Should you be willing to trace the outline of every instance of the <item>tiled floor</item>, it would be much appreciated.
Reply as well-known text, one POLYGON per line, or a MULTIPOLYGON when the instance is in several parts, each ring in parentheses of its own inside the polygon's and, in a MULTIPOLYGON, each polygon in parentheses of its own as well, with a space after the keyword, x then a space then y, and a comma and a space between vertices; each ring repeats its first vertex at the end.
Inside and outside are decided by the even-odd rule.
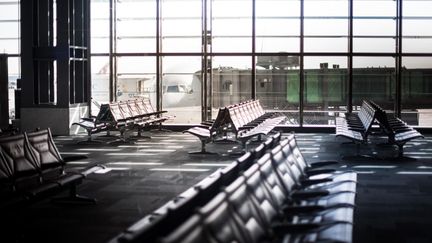
MULTIPOLYGON (((156 132, 152 134, 152 139, 138 139, 134 144, 112 145, 76 145, 84 137, 56 137, 55 140, 62 155, 87 155, 88 159, 70 163, 68 170, 78 170, 94 164, 104 164, 106 168, 88 176, 79 189, 79 193, 96 198, 99 202, 95 205, 55 205, 46 200, 36 203, 29 207, 11 213, 11 217, 3 217, 2 224, 7 225, 1 230, 8 242, 85 242, 100 243, 108 241, 132 224, 161 206, 214 171, 227 165, 237 157, 229 154, 239 149, 237 144, 226 143, 208 144, 208 150, 219 153, 215 155, 189 155, 188 151, 200 150, 200 142, 193 136, 189 134, 156 132)), ((411 158, 399 161, 392 159, 388 160, 366 159, 351 161, 342 160, 342 156, 355 154, 355 145, 343 144, 344 140, 335 138, 333 134, 297 134, 299 144, 304 154, 310 162, 322 160, 338 160, 343 162, 345 169, 352 169, 359 172, 359 179, 355 220, 354 242, 432 242, 432 236, 432 183, 432 136, 407 143, 405 154, 411 158)), ((396 155, 395 148, 375 145, 386 140, 374 138, 370 146, 362 146, 361 153, 381 157, 396 155)))

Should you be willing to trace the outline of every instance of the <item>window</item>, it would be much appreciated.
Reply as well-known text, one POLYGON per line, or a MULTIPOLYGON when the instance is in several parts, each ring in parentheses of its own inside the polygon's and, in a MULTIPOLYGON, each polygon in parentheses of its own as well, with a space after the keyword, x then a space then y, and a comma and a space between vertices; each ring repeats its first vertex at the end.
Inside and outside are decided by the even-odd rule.
MULTIPOLYGON (((423 62, 429 63, 432 56, 432 2, 419 0, 401 0, 403 13, 398 17, 396 0, 352 0, 352 7, 349 0, 161 0, 158 6, 154 0, 121 1, 107 0, 92 0, 92 23, 93 83, 106 82, 99 87, 109 87, 109 61, 113 62, 117 97, 122 100, 132 94, 150 96, 156 102, 156 85, 161 85, 162 108, 175 113, 177 123, 200 123, 203 108, 210 106, 215 112, 218 107, 236 103, 255 97, 260 100, 265 109, 283 111, 288 117, 287 125, 332 125, 332 120, 338 113, 357 108, 363 99, 371 98, 389 111, 396 111, 399 94, 402 99, 402 113, 428 114, 430 98, 428 65, 419 65, 423 62), (115 19, 109 20, 110 3, 115 7, 115 19), (402 53, 398 52, 395 44, 402 38, 402 53), (110 37, 114 40, 113 53, 109 53, 110 37), (109 32, 110 21, 115 24, 115 31, 109 32), (400 79, 403 89, 397 94, 397 86, 400 79), (201 104, 203 96, 207 99, 205 105, 201 104), (402 28, 397 24, 402 16, 402 28), (354 12, 350 20, 350 6, 354 12), (206 87, 205 94, 201 94, 202 87, 206 87), (352 40, 352 53, 348 45, 352 40), (352 67, 347 66, 352 57, 352 67), (348 87, 353 87, 351 96, 348 87), (255 95, 251 84, 255 84, 255 95), (353 30, 349 30, 351 21, 353 30), (353 106, 347 107, 350 102, 353 106)), ((10 32, 3 32, 3 46, 9 46, 7 36, 10 32)), ((420 118, 417 124, 424 124, 420 118)))

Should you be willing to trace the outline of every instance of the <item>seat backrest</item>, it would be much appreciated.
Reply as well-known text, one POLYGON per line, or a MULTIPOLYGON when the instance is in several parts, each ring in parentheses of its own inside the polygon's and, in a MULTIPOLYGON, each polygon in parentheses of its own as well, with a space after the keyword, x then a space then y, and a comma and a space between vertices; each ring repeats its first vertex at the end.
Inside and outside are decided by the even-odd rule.
POLYGON ((216 243, 216 241, 209 235, 201 221, 202 221, 201 216, 197 214, 193 214, 191 217, 182 224, 167 235, 160 239, 156 242, 163 243, 201 243, 205 242, 212 243, 216 243))
POLYGON ((307 177, 307 173, 306 172, 307 168, 302 164, 299 162, 296 156, 293 151, 291 145, 290 147, 289 144, 285 146, 280 150, 284 153, 285 159, 285 165, 288 169, 291 176, 299 187, 303 178, 307 177))
POLYGON ((219 242, 232 242, 245 243, 249 242, 247 238, 247 233, 244 228, 245 227, 240 227, 233 216, 233 212, 230 208, 226 198, 227 196, 225 192, 221 192, 208 203, 203 207, 198 210, 199 214, 202 216, 204 225, 208 230, 211 236, 219 242))
POLYGON ((228 122, 226 117, 230 115, 226 113, 228 112, 226 108, 219 108, 218 113, 215 119, 210 128, 210 132, 216 132, 223 128, 228 122))
POLYGON ((15 179, 21 176, 39 174, 41 169, 40 161, 35 159, 35 157, 30 148, 29 143, 27 137, 23 134, 19 134, 0 138, 0 151, 2 163, 1 167, 0 178, 3 179, 15 179))
POLYGON ((139 110, 140 115, 144 115, 148 113, 151 113, 149 112, 148 112, 143 100, 144 99, 136 99, 135 101, 137 108, 138 112, 139 110))
POLYGON ((251 108, 252 104, 251 102, 253 101, 249 101, 247 102, 243 105, 243 111, 246 113, 250 120, 251 121, 255 120, 257 117, 256 115, 251 108))
POLYGON ((278 176, 276 169, 273 164, 273 159, 270 153, 268 153, 268 159, 258 161, 259 167, 259 172, 260 170, 262 180, 264 180, 264 184, 269 191, 271 196, 271 200, 273 207, 277 209, 281 207, 286 202, 288 195, 289 197, 289 192, 285 188, 284 184, 283 184, 278 176))
POLYGON ((388 135, 393 136, 394 136, 394 132, 389 122, 387 113, 386 113, 384 109, 374 102, 370 100, 368 100, 367 103, 374 107, 376 111, 375 115, 376 119, 380 125, 388 135))
POLYGON ((360 112, 359 111, 358 115, 362 123, 365 130, 364 134, 363 132, 363 137, 366 138, 371 131, 370 131, 375 120, 376 116, 376 109, 369 104, 368 102, 364 101, 363 101, 360 112))
POLYGON ((31 148, 36 160, 40 164, 42 169, 56 167, 63 167, 64 162, 56 146, 49 128, 43 130, 32 132, 25 133, 28 139, 31 148))
POLYGON ((131 100, 127 101, 127 104, 129 108, 131 114, 133 118, 137 118, 140 117, 141 113, 138 106, 137 107, 137 102, 136 104, 135 100, 131 100))
POLYGON ((243 126, 243 124, 241 120, 242 119, 238 117, 234 107, 233 108, 229 108, 228 111, 229 117, 229 121, 232 125, 234 129, 234 132, 238 132, 241 126, 243 126))
POLYGON ((244 126, 245 125, 249 122, 250 122, 250 121, 246 115, 242 110, 241 106, 237 106, 233 108, 233 109, 236 114, 238 121, 239 119, 240 125, 240 126, 244 126))
POLYGON ((113 116, 114 120, 114 122, 121 122, 126 120, 126 115, 125 115, 120 107, 120 104, 118 103, 112 103, 110 104, 109 104, 111 112, 113 116))
POLYGON ((153 107, 149 98, 143 98, 142 101, 146 108, 147 112, 148 113, 152 113, 156 112, 156 109, 153 107))
MULTIPOLYGON (((276 203, 274 197, 271 192, 265 184, 265 181, 262 176, 259 170, 259 164, 255 164, 249 168, 244 174, 246 180, 246 184, 251 194, 251 196, 255 202, 261 210, 260 211, 262 215, 263 225, 270 226, 276 216, 277 218, 278 210, 280 210, 275 207, 276 203)), ((266 160, 265 158, 262 160, 266 160)))
POLYGON ((103 122, 112 122, 114 118, 113 117, 111 113, 111 110, 109 104, 101 104, 99 111, 96 117, 96 123, 103 122))
POLYGON ((123 115, 124 119, 130 119, 134 118, 134 114, 133 114, 127 101, 125 103, 125 101, 123 102, 119 102, 119 108, 121 112, 123 115))
POLYGON ((244 123, 246 124, 254 120, 254 118, 248 109, 247 110, 248 103, 246 103, 239 106, 239 111, 241 115, 244 119, 244 123))
POLYGON ((260 103, 260 100, 255 100, 255 103, 256 107, 261 115, 265 114, 265 112, 263 108, 260 103))
POLYGON ((259 207, 252 201, 251 194, 247 187, 244 177, 239 177, 224 190, 227 195, 227 200, 230 207, 233 211, 234 216, 240 224, 239 225, 245 229, 248 238, 253 242, 263 242, 267 236, 266 230, 266 225, 264 225, 262 217, 260 214, 259 207))
POLYGON ((256 108, 255 104, 256 102, 254 101, 252 101, 248 103, 247 107, 250 113, 253 114, 254 119, 256 119, 260 117, 261 115, 257 109, 256 108))
POLYGON ((284 189, 284 194, 286 195, 290 194, 295 187, 298 186, 298 181, 294 179, 290 166, 291 168, 290 162, 286 161, 288 160, 288 155, 287 157, 283 150, 274 151, 274 150, 271 152, 272 156, 272 164, 275 171, 275 178, 278 178, 277 182, 272 183, 274 184, 279 183, 279 186, 284 189))
POLYGON ((300 149, 297 144, 295 136, 289 136, 288 139, 288 143, 290 147, 291 151, 292 155, 293 154, 296 164, 302 173, 306 173, 305 172, 310 166, 306 161, 300 149))

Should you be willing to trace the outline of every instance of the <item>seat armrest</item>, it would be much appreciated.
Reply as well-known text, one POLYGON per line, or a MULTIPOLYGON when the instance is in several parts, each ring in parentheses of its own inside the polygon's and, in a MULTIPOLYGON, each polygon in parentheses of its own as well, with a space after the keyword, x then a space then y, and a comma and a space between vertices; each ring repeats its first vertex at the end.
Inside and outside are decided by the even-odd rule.
POLYGON ((325 223, 289 223, 283 222, 273 223, 271 226, 273 232, 277 235, 284 235, 292 233, 301 233, 309 231, 315 231, 325 226, 336 224, 337 221, 333 222, 325 223))
POLYGON ((311 176, 321 174, 333 173, 337 170, 333 169, 310 169, 312 170, 307 170, 306 172, 307 176, 311 176))
POLYGON ((315 168, 320 167, 331 165, 336 165, 340 163, 337 161, 318 161, 320 162, 309 163, 311 167, 311 168, 315 168))
POLYGON ((329 191, 325 190, 304 190, 300 191, 296 191, 291 194, 291 197, 296 200, 300 200, 305 199, 316 197, 325 196, 329 195, 329 191))
POLYGON ((83 159, 87 159, 88 157, 84 155, 76 155, 74 156, 69 156, 63 157, 63 161, 66 163, 68 162, 75 161, 83 159))
POLYGON ((287 206, 282 208, 283 213, 287 215, 299 214, 306 213, 313 213, 318 211, 322 211, 326 209, 324 206, 315 205, 311 205, 309 206, 287 206))
POLYGON ((323 179, 307 179, 301 180, 301 185, 303 186, 307 186, 314 185, 322 183, 330 182, 334 181, 330 178, 325 178, 323 179))

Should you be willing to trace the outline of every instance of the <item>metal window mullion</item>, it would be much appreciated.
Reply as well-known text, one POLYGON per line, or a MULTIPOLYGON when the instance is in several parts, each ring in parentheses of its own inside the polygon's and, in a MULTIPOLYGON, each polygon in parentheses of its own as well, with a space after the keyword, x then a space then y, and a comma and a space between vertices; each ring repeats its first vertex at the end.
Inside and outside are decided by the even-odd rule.
POLYGON ((396 97, 395 108, 394 106, 395 111, 394 111, 397 117, 401 117, 401 113, 402 107, 401 103, 402 101, 402 27, 403 7, 402 0, 397 0, 397 15, 396 19, 397 21, 396 28, 397 26, 396 35, 397 33, 396 39, 397 37, 396 44, 396 67, 395 65, 396 71, 396 97))
POLYGON ((162 54, 161 56, 162 49, 162 45, 161 40, 162 42, 161 30, 162 22, 161 24, 162 11, 161 0, 157 0, 156 3, 156 108, 158 111, 162 110, 162 76, 163 78, 162 70, 162 54))
MULTIPOLYGON (((213 64, 213 56, 210 56, 211 59, 207 56, 207 60, 211 60, 210 62, 207 62, 207 66, 208 72, 207 70, 208 78, 208 92, 207 109, 206 111, 207 119, 211 119, 212 118, 212 114, 211 110, 213 105, 213 67, 212 62, 213 64)), ((213 54, 212 46, 213 42, 213 36, 212 21, 210 21, 210 23, 207 21, 206 30, 210 30, 206 37, 207 38, 208 50, 206 45, 206 53, 209 54, 207 53, 213 54)), ((213 19, 212 14, 213 13, 212 2, 211 0, 206 1, 210 1, 210 5, 206 9, 206 18, 208 21, 208 19, 212 20, 213 19)))
POLYGON ((208 59, 207 47, 206 42, 207 44, 207 0, 203 0, 202 3, 202 20, 201 18, 202 26, 202 32, 201 30, 202 38, 202 44, 201 50, 202 48, 201 67, 202 65, 201 72, 201 120, 203 121, 207 120, 207 57, 208 59))
POLYGON ((352 112, 353 100, 353 89, 352 91, 353 85, 353 0, 349 0, 349 14, 348 39, 348 61, 347 65, 348 69, 348 76, 347 93, 348 97, 347 98, 347 112, 352 112))
POLYGON ((304 112, 304 100, 303 102, 304 96, 304 0, 300 0, 300 72, 299 76, 300 75, 299 102, 299 123, 300 127, 303 127, 304 117, 303 118, 304 112))
POLYGON ((253 0, 252 3, 252 57, 251 82, 251 98, 255 100, 256 98, 256 0, 253 0))
POLYGON ((115 45, 116 39, 117 37, 115 33, 116 17, 115 12, 116 4, 116 0, 110 0, 109 5, 109 75, 109 98, 110 102, 115 101, 116 99, 116 73, 115 50, 115 45))

